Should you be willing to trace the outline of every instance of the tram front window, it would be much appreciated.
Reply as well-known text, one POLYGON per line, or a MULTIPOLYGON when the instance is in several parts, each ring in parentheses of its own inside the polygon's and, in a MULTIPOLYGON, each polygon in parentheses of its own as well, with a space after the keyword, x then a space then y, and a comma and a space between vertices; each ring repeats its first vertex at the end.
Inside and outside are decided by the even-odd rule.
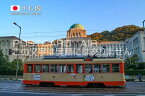
POLYGON ((83 68, 82 64, 77 64, 77 71, 76 69, 77 73, 82 73, 83 72, 83 68))
POLYGON ((112 64, 112 72, 120 72, 120 68, 119 64, 112 64))

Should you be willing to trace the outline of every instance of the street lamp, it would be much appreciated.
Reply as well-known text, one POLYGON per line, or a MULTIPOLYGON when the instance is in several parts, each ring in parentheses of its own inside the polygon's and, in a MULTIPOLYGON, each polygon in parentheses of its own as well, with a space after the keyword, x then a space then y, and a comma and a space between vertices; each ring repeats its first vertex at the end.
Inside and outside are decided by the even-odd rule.
POLYGON ((16 72, 16 81, 18 78, 18 70, 19 66, 18 65, 19 61, 18 63, 19 55, 18 57, 20 46, 20 42, 21 32, 21 28, 17 23, 13 22, 13 24, 17 26, 17 28, 18 26, 20 30, 19 33, 19 42, 18 46, 17 59, 16 72))
POLYGON ((145 33, 145 29, 144 25, 145 19, 143 22, 143 29, 145 33))

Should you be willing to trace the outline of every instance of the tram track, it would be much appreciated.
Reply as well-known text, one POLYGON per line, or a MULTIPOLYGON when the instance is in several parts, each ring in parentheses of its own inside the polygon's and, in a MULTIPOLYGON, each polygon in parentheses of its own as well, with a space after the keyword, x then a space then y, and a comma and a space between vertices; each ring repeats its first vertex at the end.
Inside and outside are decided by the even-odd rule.
POLYGON ((99 88, 95 88, 79 87, 78 86, 72 87, 68 86, 47 87, 31 86, 22 86, 20 80, 19 82, 17 81, 0 81, 0 92, 2 91, 19 92, 32 92, 53 93, 64 93, 68 94, 66 93, 79 94, 145 94, 145 82, 140 82, 134 83, 136 82, 131 82, 127 83, 126 87, 111 87, 99 88))

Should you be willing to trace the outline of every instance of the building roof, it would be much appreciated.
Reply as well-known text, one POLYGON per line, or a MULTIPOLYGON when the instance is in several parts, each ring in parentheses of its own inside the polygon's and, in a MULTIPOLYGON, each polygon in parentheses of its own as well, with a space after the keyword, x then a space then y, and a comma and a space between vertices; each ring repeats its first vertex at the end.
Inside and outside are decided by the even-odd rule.
POLYGON ((25 43, 27 43, 21 39, 17 38, 19 37, 13 36, 0 36, 0 38, 7 39, 15 39, 20 40, 25 43))
POLYGON ((102 41, 98 43, 101 44, 113 44, 122 43, 126 43, 123 41, 102 41))
POLYGON ((69 28, 72 29, 73 28, 80 29, 84 30, 85 29, 84 26, 83 26, 80 24, 74 24, 69 28))
POLYGON ((13 38, 20 39, 15 36, 0 36, 0 38, 13 38))

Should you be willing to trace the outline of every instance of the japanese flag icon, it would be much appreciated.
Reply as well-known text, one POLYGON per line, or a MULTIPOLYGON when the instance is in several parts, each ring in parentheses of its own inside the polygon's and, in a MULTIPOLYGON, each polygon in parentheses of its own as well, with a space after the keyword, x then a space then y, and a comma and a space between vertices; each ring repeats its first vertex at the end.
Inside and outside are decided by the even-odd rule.
POLYGON ((18 5, 11 5, 11 11, 20 11, 20 6, 18 5))

